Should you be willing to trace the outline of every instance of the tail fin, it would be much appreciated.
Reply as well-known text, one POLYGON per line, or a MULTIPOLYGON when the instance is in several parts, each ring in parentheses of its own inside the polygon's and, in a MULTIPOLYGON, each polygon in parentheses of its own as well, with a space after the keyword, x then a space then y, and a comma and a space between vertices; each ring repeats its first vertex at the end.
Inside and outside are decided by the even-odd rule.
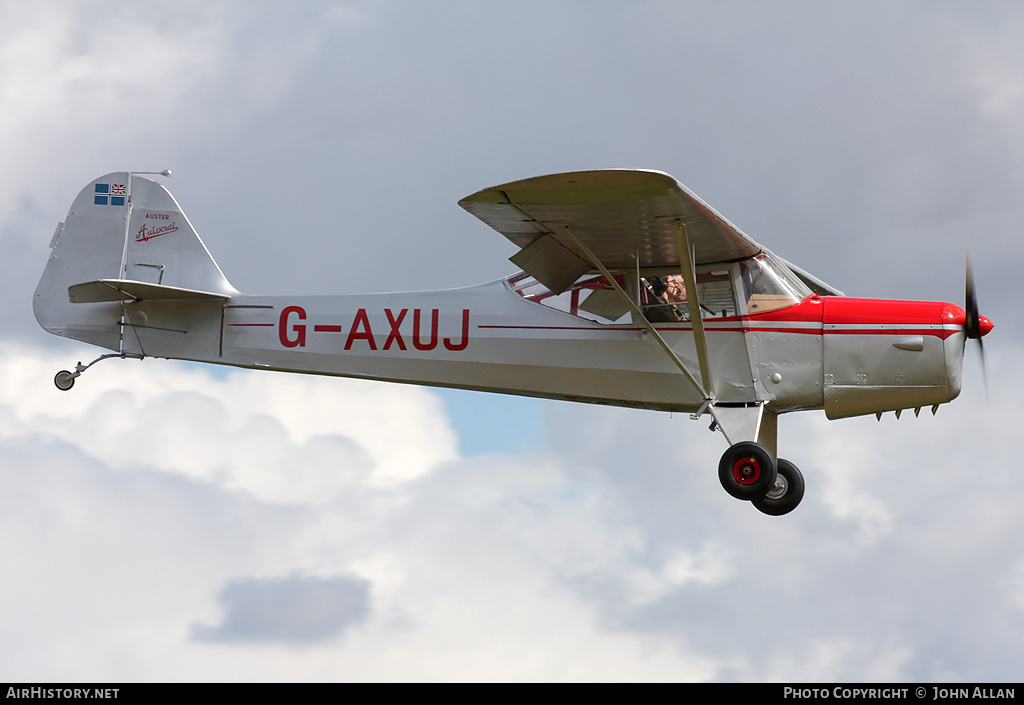
POLYGON ((51 244, 52 252, 35 293, 33 307, 38 323, 49 332, 125 353, 122 330, 129 322, 124 304, 141 300, 140 292, 153 299, 227 299, 238 292, 231 287, 171 194, 155 181, 125 172, 115 172, 96 179, 78 194, 64 223, 59 224, 51 244), (96 291, 109 291, 106 296, 96 291))

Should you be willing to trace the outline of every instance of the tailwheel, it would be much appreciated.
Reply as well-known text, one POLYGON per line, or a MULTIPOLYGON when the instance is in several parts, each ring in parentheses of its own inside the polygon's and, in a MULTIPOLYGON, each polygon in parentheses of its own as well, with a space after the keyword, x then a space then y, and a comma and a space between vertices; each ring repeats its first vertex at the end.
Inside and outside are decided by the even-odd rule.
POLYGON ((775 483, 777 471, 776 460, 768 449, 756 442, 744 441, 733 445, 722 455, 719 468, 719 477, 724 489, 735 498, 743 500, 753 500, 764 497, 772 488, 775 483))
POLYGON ((779 516, 789 513, 798 506, 804 494, 805 486, 802 474, 796 465, 786 459, 778 459, 775 483, 764 496, 752 499, 752 504, 762 513, 773 516, 779 516))
POLYGON ((73 372, 62 370, 54 376, 54 383, 57 388, 62 391, 69 391, 74 385, 75 379, 80 376, 88 369, 97 363, 103 360, 116 357, 121 358, 144 359, 144 355, 128 353, 114 353, 102 355, 85 366, 81 361, 77 363, 73 372))
POLYGON ((62 391, 69 391, 74 385, 77 375, 66 370, 62 370, 55 375, 54 379, 54 383, 57 388, 62 391))

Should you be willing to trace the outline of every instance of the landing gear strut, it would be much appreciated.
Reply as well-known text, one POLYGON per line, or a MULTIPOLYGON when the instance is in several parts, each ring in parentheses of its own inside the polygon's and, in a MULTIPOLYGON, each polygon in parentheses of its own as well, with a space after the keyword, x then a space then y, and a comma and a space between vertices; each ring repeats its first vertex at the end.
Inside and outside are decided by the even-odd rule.
POLYGON ((76 378, 82 375, 82 373, 95 364, 105 359, 117 357, 123 359, 128 358, 139 359, 143 359, 142 355, 123 353, 114 353, 103 355, 86 365, 79 361, 76 365, 74 372, 62 370, 55 375, 54 379, 54 383, 57 388, 62 391, 69 391, 74 385, 76 378))
POLYGON ((724 489, 734 497, 751 502, 758 510, 767 515, 778 516, 791 512, 801 502, 805 487, 803 476, 795 464, 785 459, 776 459, 767 448, 751 440, 733 444, 722 456, 719 467, 719 477, 724 489))

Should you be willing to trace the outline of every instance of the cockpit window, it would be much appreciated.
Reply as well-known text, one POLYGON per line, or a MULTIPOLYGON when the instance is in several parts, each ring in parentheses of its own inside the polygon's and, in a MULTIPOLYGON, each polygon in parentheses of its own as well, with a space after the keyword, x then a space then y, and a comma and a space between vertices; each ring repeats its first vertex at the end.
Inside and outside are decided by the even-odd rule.
POLYGON ((760 313, 796 304, 813 293, 783 266, 776 263, 767 254, 762 254, 740 262, 739 267, 744 296, 746 303, 747 313, 760 313))
MULTIPOLYGON (((631 319, 629 306, 606 278, 600 275, 588 274, 580 278, 563 293, 556 294, 525 272, 520 272, 505 279, 510 288, 525 299, 577 316, 602 323, 629 323, 631 319)), ((688 293, 681 274, 666 273, 659 276, 646 276, 639 279, 621 274, 614 275, 617 283, 635 302, 651 322, 689 321, 688 293)), ((735 298, 733 294, 733 271, 731 265, 718 265, 713 267, 700 267, 696 273, 696 286, 703 319, 737 315, 735 298)))
MULTIPOLYGON (((703 319, 726 317, 770 311, 799 303, 812 293, 808 287, 768 253, 737 262, 697 266, 696 273, 697 304, 703 319)), ((526 300, 600 323, 630 323, 630 307, 605 277, 593 273, 582 276, 561 294, 556 294, 527 273, 519 272, 505 279, 510 288, 526 300)), ((614 274, 615 280, 652 323, 690 320, 689 293, 682 276, 678 269, 652 274, 614 274)))
MULTIPOLYGON (((681 274, 669 274, 661 276, 645 277, 641 303, 644 313, 651 322, 690 320, 686 288, 681 274)), ((696 278, 699 306, 702 312, 702 318, 730 316, 736 315, 735 301, 733 296, 732 275, 730 267, 726 265, 715 268, 698 268, 696 278)))

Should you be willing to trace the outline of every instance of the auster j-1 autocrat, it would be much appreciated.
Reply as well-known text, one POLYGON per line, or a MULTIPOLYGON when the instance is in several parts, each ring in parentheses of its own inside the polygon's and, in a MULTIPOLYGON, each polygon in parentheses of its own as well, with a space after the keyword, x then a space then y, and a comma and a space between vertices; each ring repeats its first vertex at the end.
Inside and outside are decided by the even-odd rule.
POLYGON ((255 296, 241 294, 230 285, 172 195, 154 180, 132 172, 109 173, 84 187, 52 238, 51 254, 34 297, 34 313, 44 330, 114 351, 55 376, 56 387, 67 391, 84 371, 101 359, 159 357, 271 370, 351 377, 687 413, 695 420, 707 415, 730 443, 719 464, 719 479, 728 493, 773 516, 795 509, 804 494, 804 479, 795 464, 777 457, 777 418, 787 412, 822 409, 829 419, 936 407, 959 396, 965 339, 983 337, 993 325, 978 313, 968 262, 966 309, 947 303, 852 298, 780 258, 751 239, 668 174, 643 170, 601 170, 541 176, 484 189, 461 200, 460 205, 520 248, 510 259, 521 271, 495 283, 443 291, 329 296, 255 296))

